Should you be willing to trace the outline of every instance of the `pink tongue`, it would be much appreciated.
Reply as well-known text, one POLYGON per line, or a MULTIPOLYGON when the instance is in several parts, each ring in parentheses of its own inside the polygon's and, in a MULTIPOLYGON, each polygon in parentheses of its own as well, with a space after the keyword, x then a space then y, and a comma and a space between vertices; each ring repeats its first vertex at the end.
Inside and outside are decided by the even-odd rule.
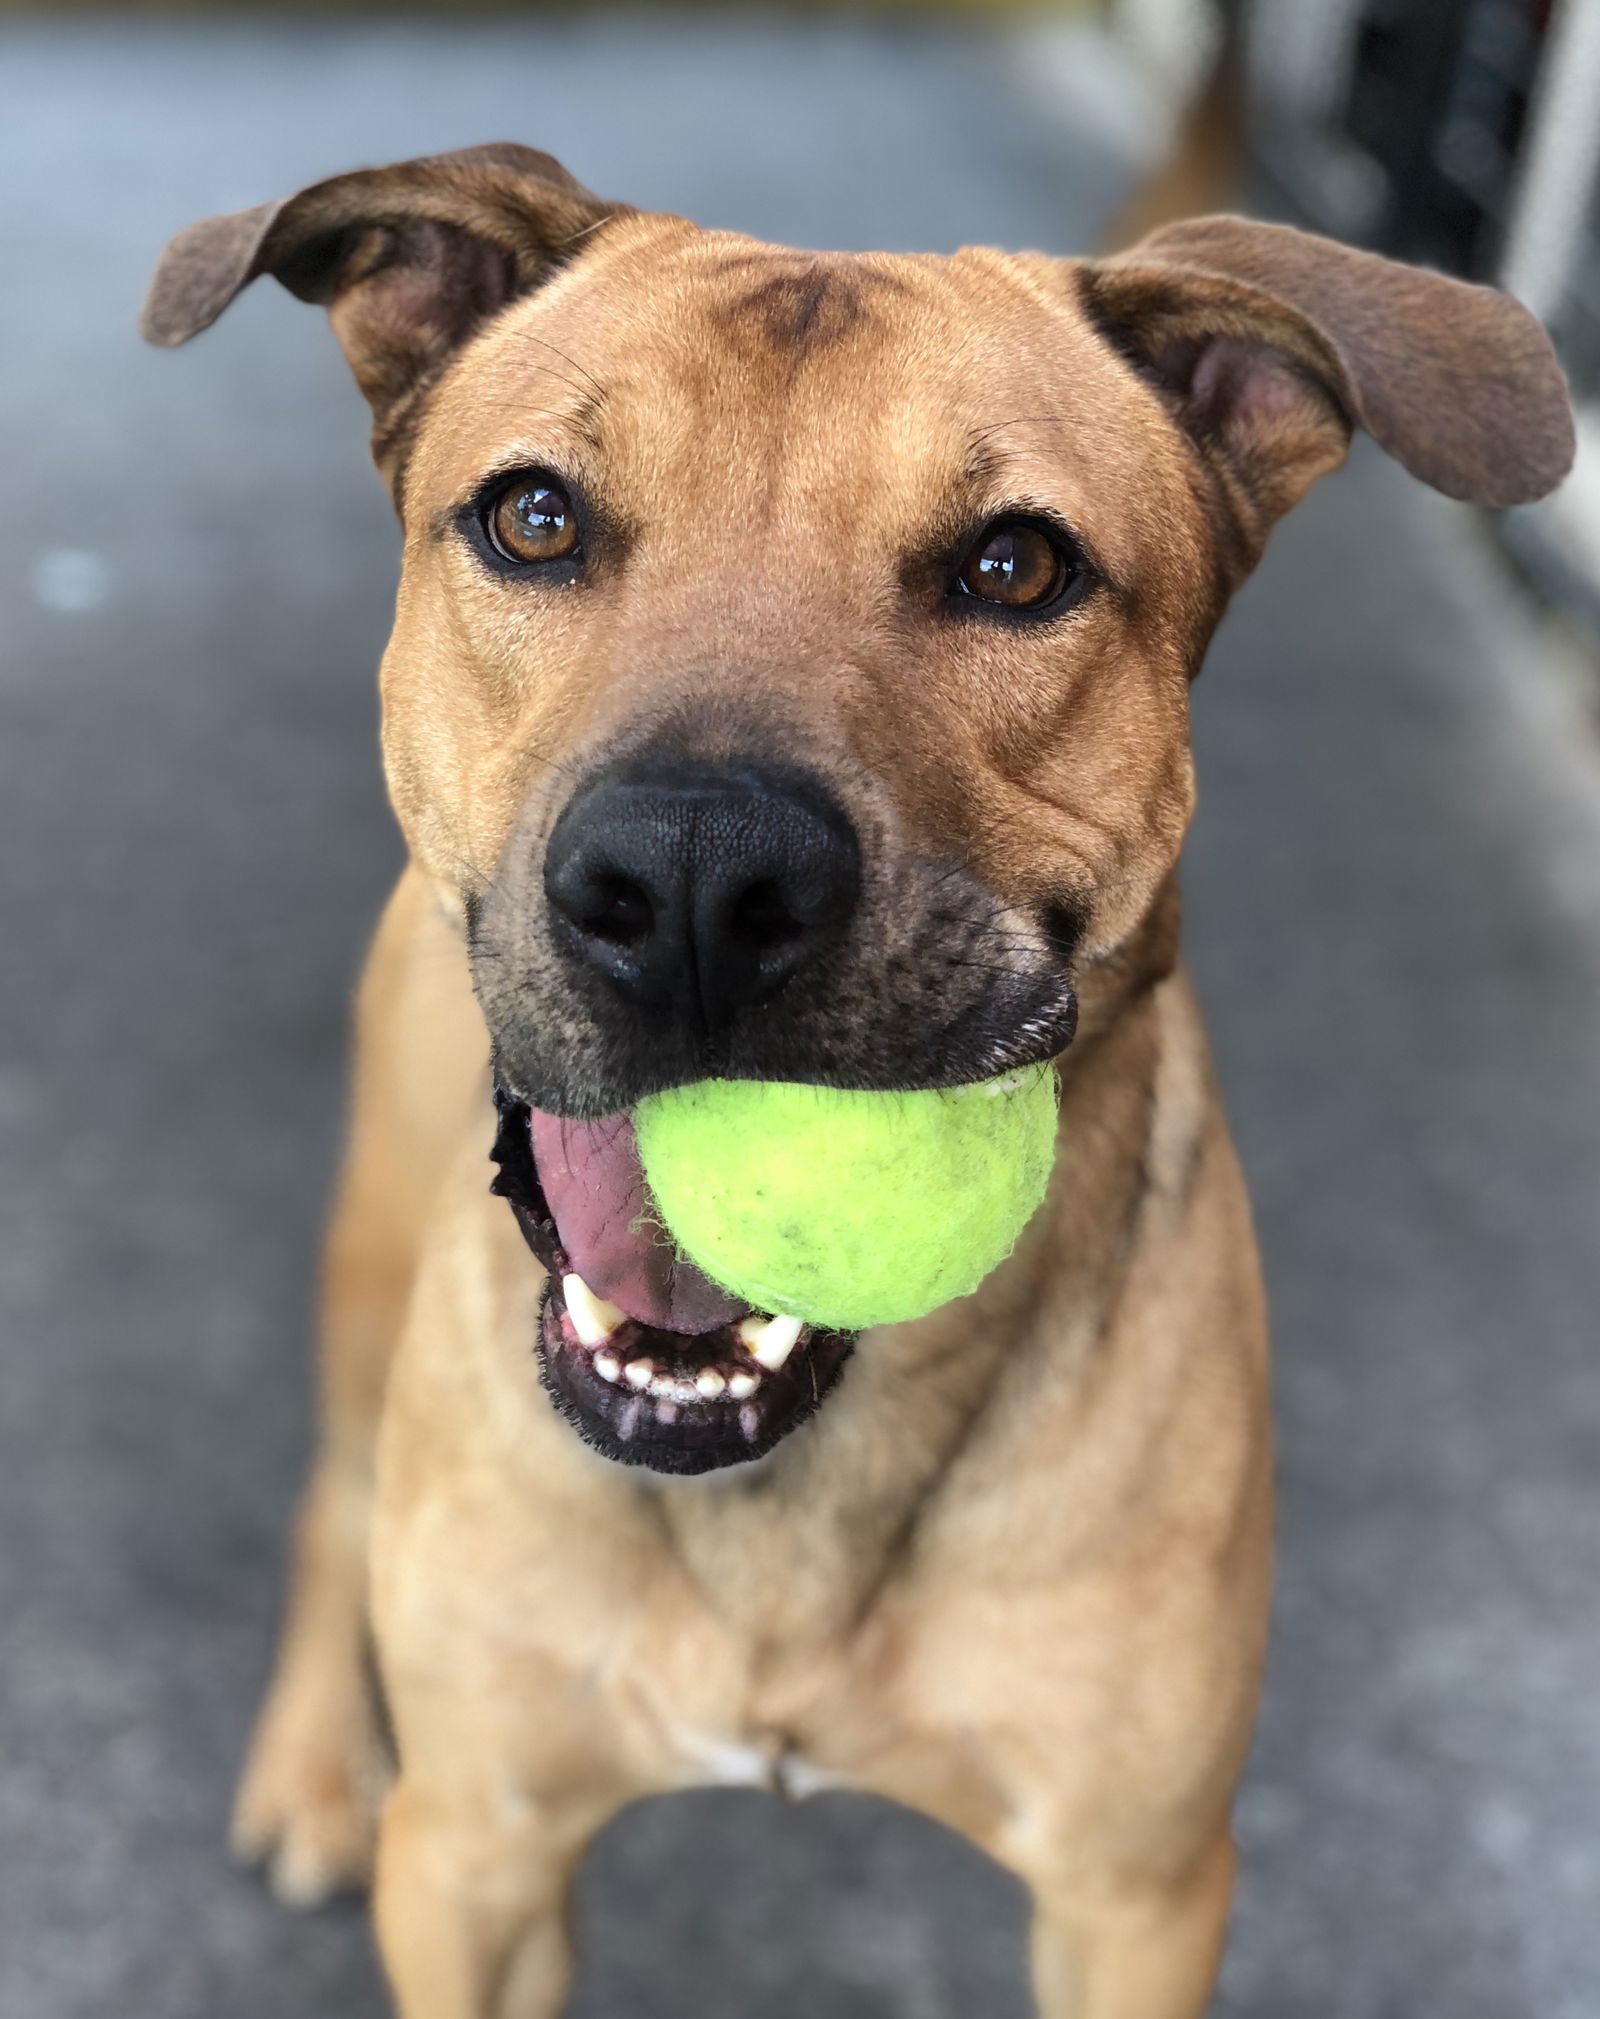
POLYGON ((572 1267, 594 1291, 639 1322, 668 1331, 697 1336, 743 1316, 750 1308, 732 1299, 676 1250, 656 1219, 647 1192, 631 1120, 623 1114, 590 1124, 530 1111, 532 1152, 544 1195, 572 1267))

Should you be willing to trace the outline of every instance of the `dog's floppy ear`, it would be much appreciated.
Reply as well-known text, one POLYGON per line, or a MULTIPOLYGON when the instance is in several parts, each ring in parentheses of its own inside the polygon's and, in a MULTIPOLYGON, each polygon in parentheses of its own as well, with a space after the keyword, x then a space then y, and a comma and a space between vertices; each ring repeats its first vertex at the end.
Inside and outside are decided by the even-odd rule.
POLYGON ((247 284, 268 272, 302 300, 324 304, 374 417, 373 455, 392 478, 418 399, 460 345, 511 300, 528 291, 582 246, 586 234, 624 209, 593 197, 549 155, 506 142, 337 175, 284 200, 193 224, 173 238, 159 262, 141 318, 141 333, 153 344, 174 347, 208 327, 247 284))
POLYGON ((1081 270, 1086 306, 1105 335, 1172 403, 1178 419, 1204 453, 1236 536, 1241 571, 1255 560, 1270 524, 1319 476, 1342 461, 1352 428, 1361 427, 1413 474, 1450 497, 1503 507, 1540 497, 1562 479, 1573 456, 1573 425, 1565 384, 1548 339, 1536 319, 1508 295, 1393 262, 1292 228, 1210 216, 1166 226, 1126 252, 1081 270))

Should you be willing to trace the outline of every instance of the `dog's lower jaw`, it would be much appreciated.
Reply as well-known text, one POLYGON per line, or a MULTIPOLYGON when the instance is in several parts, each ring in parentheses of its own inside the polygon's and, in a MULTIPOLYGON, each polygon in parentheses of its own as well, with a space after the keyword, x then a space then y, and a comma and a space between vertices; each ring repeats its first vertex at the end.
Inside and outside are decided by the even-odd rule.
POLYGON ((778 1366, 764 1364, 749 1320, 694 1337, 662 1331, 627 1319, 592 1346, 579 1337, 562 1283, 552 1274, 541 1303, 537 1348, 541 1379, 559 1411, 586 1442, 609 1459, 667 1474, 692 1475, 758 1460, 812 1416, 839 1379, 854 1346, 854 1335, 836 1331, 802 1331, 778 1366))

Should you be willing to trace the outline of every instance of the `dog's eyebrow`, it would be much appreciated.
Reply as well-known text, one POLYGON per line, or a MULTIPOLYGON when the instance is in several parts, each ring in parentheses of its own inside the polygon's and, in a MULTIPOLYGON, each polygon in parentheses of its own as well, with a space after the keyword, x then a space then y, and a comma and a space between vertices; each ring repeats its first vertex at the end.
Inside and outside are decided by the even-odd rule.
POLYGON ((1056 414, 1028 414, 989 424, 971 431, 968 438, 967 472, 975 481, 982 482, 992 479, 1002 466, 999 451, 989 438, 1003 430, 1021 425, 1052 423, 1066 418, 1056 414))
POLYGON ((974 439, 968 450, 962 472, 964 479, 973 490, 981 493, 993 489, 997 484, 1004 466, 1003 459, 991 445, 974 439))

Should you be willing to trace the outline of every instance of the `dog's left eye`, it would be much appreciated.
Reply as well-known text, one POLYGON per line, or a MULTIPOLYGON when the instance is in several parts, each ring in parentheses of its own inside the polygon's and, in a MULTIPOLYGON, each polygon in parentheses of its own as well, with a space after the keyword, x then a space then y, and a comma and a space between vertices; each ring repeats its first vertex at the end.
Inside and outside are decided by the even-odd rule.
POLYGON ((580 538, 571 496, 553 479, 540 475, 522 475, 512 481, 491 500, 482 522, 491 544, 504 559, 520 564, 568 560, 577 555, 580 538))
POLYGON ((1011 519, 992 522, 969 552, 955 578, 955 593, 1013 609, 1042 609, 1058 602, 1081 575, 1080 564, 1065 551, 1059 539, 1045 527, 1029 520, 1011 519))

